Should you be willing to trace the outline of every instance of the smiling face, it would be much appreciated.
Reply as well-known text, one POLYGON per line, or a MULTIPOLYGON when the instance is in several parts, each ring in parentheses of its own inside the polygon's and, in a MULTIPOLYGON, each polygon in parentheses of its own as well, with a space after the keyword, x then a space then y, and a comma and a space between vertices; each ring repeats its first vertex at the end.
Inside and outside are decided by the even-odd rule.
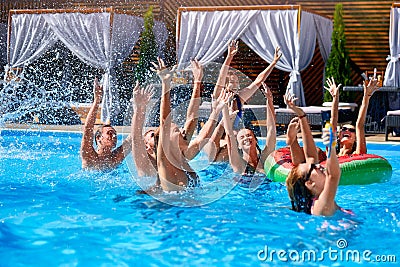
POLYGON ((355 131, 356 131, 354 126, 349 124, 347 124, 342 126, 339 137, 341 146, 344 145, 351 146, 355 143, 356 139, 356 135, 355 131))
POLYGON ((254 135, 253 131, 252 131, 249 129, 242 129, 238 132, 237 137, 238 146, 240 149, 247 150, 252 149, 252 148, 256 149, 257 141, 256 137, 254 135))
POLYGON ((227 89, 229 92, 233 92, 236 93, 239 89, 239 79, 237 75, 233 73, 229 73, 228 76, 228 80, 227 89))

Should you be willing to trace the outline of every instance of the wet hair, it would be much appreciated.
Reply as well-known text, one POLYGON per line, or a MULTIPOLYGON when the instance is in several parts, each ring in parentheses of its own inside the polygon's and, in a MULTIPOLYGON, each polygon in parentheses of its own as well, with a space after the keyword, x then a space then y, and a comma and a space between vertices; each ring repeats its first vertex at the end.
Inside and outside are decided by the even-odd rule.
POLYGON ((150 130, 146 132, 146 134, 151 131, 155 132, 154 133, 153 135, 154 139, 154 150, 156 157, 157 160, 157 153, 159 141, 160 131, 160 127, 158 127, 158 128, 154 130, 150 130))
POLYGON ((160 185, 161 183, 159 176, 158 170, 157 159, 157 153, 159 141, 160 131, 160 127, 159 127, 155 130, 154 131, 154 146, 155 158, 156 160, 155 165, 153 165, 156 169, 157 170, 157 174, 156 185, 160 185))
POLYGON ((97 139, 101 137, 103 129, 107 127, 109 127, 113 128, 110 124, 106 124, 104 125, 100 125, 97 129, 94 135, 95 142, 96 146, 97 144, 98 146, 97 139))
POLYGON ((151 129, 149 130, 148 130, 142 135, 145 136, 151 132, 155 132, 155 130, 151 129))
POLYGON ((292 209, 297 212, 304 212, 311 215, 311 209, 313 201, 313 196, 310 191, 305 185, 306 181, 305 175, 300 175, 299 173, 298 166, 294 166, 290 172, 286 180, 286 185, 289 196, 291 201, 292 209))
POLYGON ((146 131, 143 135, 144 136, 145 136, 151 132, 153 132, 151 136, 152 137, 154 137, 154 149, 156 153, 157 151, 157 147, 159 139, 160 127, 155 128, 157 129, 151 129, 146 131))

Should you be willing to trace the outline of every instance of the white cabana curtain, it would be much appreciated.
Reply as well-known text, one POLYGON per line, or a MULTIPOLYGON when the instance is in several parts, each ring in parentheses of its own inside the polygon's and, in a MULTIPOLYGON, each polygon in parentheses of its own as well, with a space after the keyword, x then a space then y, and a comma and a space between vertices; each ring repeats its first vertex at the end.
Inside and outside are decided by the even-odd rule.
POLYGON ((313 19, 315 24, 317 37, 319 45, 320 51, 320 53, 325 63, 328 59, 331 51, 331 40, 333 29, 333 22, 330 20, 314 14, 313 19))
MULTIPOLYGON (((251 10, 251 14, 249 10, 200 12, 207 13, 210 21, 216 21, 213 25, 214 33, 208 30, 209 26, 202 27, 203 22, 199 20, 197 12, 183 12, 182 16, 180 30, 184 37, 179 39, 178 53, 179 63, 184 63, 190 59, 189 55, 202 55, 206 53, 197 53, 203 49, 203 45, 209 48, 218 46, 218 50, 214 49, 208 53, 213 56, 199 58, 203 64, 210 62, 222 54, 226 48, 227 40, 240 38, 253 50, 262 58, 268 62, 272 62, 273 57, 276 46, 280 46, 283 55, 276 67, 279 69, 290 73, 290 78, 287 90, 296 95, 299 99, 298 105, 302 106, 306 106, 303 87, 300 75, 300 71, 306 68, 312 59, 315 48, 317 29, 313 14, 306 12, 302 12, 301 17, 300 36, 298 32, 298 10, 251 10), (241 24, 232 26, 232 24, 219 24, 217 23, 228 21, 231 13, 248 19, 246 24, 241 24), (208 33, 205 36, 204 31, 208 33)), ((320 35, 324 44, 330 42, 331 35, 320 35)), ((331 28, 332 24, 326 24, 331 28)))
POLYGON ((109 123, 111 115, 119 114, 119 106, 118 97, 114 97, 117 93, 114 79, 115 77, 114 68, 117 62, 121 62, 129 55, 138 39, 142 28, 142 19, 121 14, 115 14, 113 20, 113 25, 111 31, 111 13, 93 13, 89 14, 75 13, 58 13, 54 14, 43 14, 46 20, 56 35, 66 46, 70 50, 80 59, 87 64, 104 70, 103 83, 104 96, 103 96, 101 120, 109 123))
MULTIPOLYGON (((313 17, 316 29, 316 32, 321 55, 325 65, 323 73, 323 79, 322 84, 325 80, 325 67, 331 51, 331 38, 333 30, 333 23, 332 21, 317 15, 314 15, 313 17)), ((322 85, 324 88, 324 84, 322 85)))
POLYGON ((400 32, 399 34, 400 28, 400 8, 396 7, 391 8, 389 38, 390 54, 387 59, 389 62, 386 69, 385 74, 383 85, 386 86, 393 86, 400 87, 400 32))
MULTIPOLYGON (((12 16, 12 26, 10 48, 10 61, 5 69, 26 65, 31 63, 49 49, 58 39, 81 60, 87 64, 104 70, 103 85, 104 91, 101 117, 103 122, 109 122, 111 117, 117 114, 119 110, 117 91, 114 85, 114 67, 122 62, 131 52, 143 29, 143 19, 135 16, 106 12, 98 13, 56 13, 34 14, 17 14, 12 16)), ((163 41, 158 48, 163 48, 168 35, 164 23, 155 22, 154 33, 157 41, 163 41)))
POLYGON ((246 30, 251 22, 260 11, 257 10, 244 11, 239 11, 191 12, 183 12, 182 15, 181 32, 176 35, 180 36, 178 49, 178 66, 184 66, 192 59, 197 58, 203 64, 210 63, 223 53, 226 49, 229 40, 236 39, 240 37, 244 30, 246 30))
MULTIPOLYGON (((300 43, 297 29, 298 27, 298 10, 285 10, 281 11, 275 10, 267 10, 261 12, 261 14, 252 25, 250 25, 249 30, 244 33, 242 40, 262 58, 268 62, 273 60, 274 50, 277 46, 281 46, 282 57, 276 66, 279 69, 290 73, 290 78, 287 89, 291 93, 296 95, 299 99, 298 105, 305 106, 305 100, 303 91, 303 87, 301 82, 300 71, 307 66, 312 58, 314 49, 310 49, 310 47, 315 47, 315 30, 311 30, 306 39, 300 36, 300 43), (306 47, 307 49, 301 50, 301 47, 306 47)), ((302 20, 301 31, 311 29, 310 24, 313 26, 309 16, 305 16, 302 20)))
POLYGON ((8 65, 6 67, 6 73, 9 68, 21 67, 33 61, 44 53, 54 45, 57 40, 57 37, 41 15, 37 14, 20 14, 18 15, 13 15, 12 22, 12 29, 10 38, 9 59, 8 65))

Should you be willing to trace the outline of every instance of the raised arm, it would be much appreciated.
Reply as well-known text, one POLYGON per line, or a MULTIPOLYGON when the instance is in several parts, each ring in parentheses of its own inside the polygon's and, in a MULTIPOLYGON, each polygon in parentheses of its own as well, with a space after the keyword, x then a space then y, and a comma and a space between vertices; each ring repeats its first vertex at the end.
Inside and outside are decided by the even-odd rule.
POLYGON ((226 79, 232 59, 237 54, 238 50, 238 41, 234 40, 231 40, 228 45, 228 49, 227 56, 221 68, 217 82, 215 86, 214 91, 212 96, 216 99, 220 96, 222 90, 226 85, 226 79))
MULTIPOLYGON (((227 56, 220 70, 216 85, 215 84, 214 90, 212 96, 213 99, 217 99, 220 96, 223 89, 226 85, 226 80, 229 70, 230 65, 233 58, 238 52, 238 41, 234 40, 231 40, 228 45, 228 49, 227 56)), ((209 141, 209 144, 204 148, 209 157, 212 161, 214 160, 213 156, 213 152, 218 153, 220 145, 220 141, 222 137, 225 130, 222 121, 217 125, 217 126, 212 135, 209 141)))
POLYGON ((365 135, 365 131, 364 127, 368 108, 370 99, 374 92, 378 90, 379 88, 377 84, 376 73, 375 73, 373 78, 372 79, 368 81, 364 80, 363 85, 364 89, 364 93, 357 120, 356 123, 356 137, 357 145, 355 153, 358 154, 363 154, 367 153, 367 149, 365 135))
POLYGON ((245 102, 251 97, 260 86, 268 77, 279 60, 281 58, 282 54, 280 51, 280 47, 276 47, 274 55, 274 58, 270 65, 260 73, 257 77, 248 87, 241 89, 238 93, 241 99, 245 102))
POLYGON ((295 116, 290 122, 287 129, 286 142, 286 143, 290 148, 292 164, 297 165, 306 161, 303 149, 300 146, 298 142, 297 135, 297 134, 300 129, 300 125, 299 118, 295 116))
POLYGON ((158 173, 153 166, 146 149, 146 146, 143 137, 143 129, 145 118, 146 108, 154 92, 153 87, 149 86, 144 89, 140 89, 138 81, 133 90, 132 97, 133 113, 131 126, 132 146, 132 154, 136 169, 139 176, 154 176, 158 173))
POLYGON ((269 87, 263 82, 262 85, 262 89, 264 92, 265 97, 266 95, 266 110, 267 124, 267 128, 266 145, 263 150, 262 153, 260 162, 263 164, 270 153, 271 153, 275 150, 276 146, 276 130, 275 115, 275 111, 273 103, 273 95, 269 87))
POLYGON ((218 121, 218 117, 220 113, 224 106, 228 103, 230 96, 226 91, 223 91, 219 97, 215 101, 213 98, 212 105, 212 111, 209 118, 205 124, 202 128, 198 135, 189 145, 187 149, 184 153, 185 157, 190 160, 194 158, 207 143, 208 140, 214 131, 218 121))
POLYGON ((304 154, 307 162, 314 163, 318 163, 319 161, 318 155, 315 143, 311 133, 311 131, 306 115, 303 110, 294 104, 297 99, 293 96, 288 93, 284 96, 284 98, 285 104, 296 113, 299 119, 302 136, 304 147, 304 154))
POLYGON ((190 102, 188 107, 185 125, 184 126, 184 133, 189 143, 195 130, 197 125, 198 119, 198 113, 201 102, 200 93, 201 86, 203 75, 203 68, 201 64, 196 59, 191 61, 191 66, 194 80, 193 89, 190 102))
POLYGON ((156 72, 161 79, 162 83, 162 91, 160 109, 160 115, 159 138, 156 146, 157 154, 157 166, 158 176, 160 180, 161 186, 168 188, 169 181, 176 179, 172 176, 177 174, 178 170, 169 160, 167 155, 171 155, 171 149, 178 144, 170 144, 171 140, 170 141, 171 134, 172 120, 170 104, 170 91, 172 76, 174 69, 170 70, 166 68, 164 61, 160 58, 158 58, 158 64, 152 63, 155 68, 151 69, 156 72))
MULTIPOLYGON (((227 147, 228 149, 229 161, 234 172, 240 173, 244 173, 243 172, 246 166, 246 163, 242 158, 239 153, 239 151, 237 143, 236 138, 233 131, 232 122, 229 112, 228 105, 225 105, 222 110, 224 126, 227 138, 227 143, 228 141, 227 147)), ((231 98, 233 97, 232 93, 229 93, 231 98)))
POLYGON ((329 146, 331 143, 332 147, 330 148, 331 152, 331 156, 327 159, 326 168, 326 178, 324 183, 324 187, 318 198, 314 203, 313 210, 313 214, 315 215, 332 216, 335 212, 337 210, 337 206, 335 202, 335 198, 338 186, 340 179, 341 171, 339 165, 338 158, 336 154, 336 150, 330 139, 336 140, 336 131, 332 131, 332 137, 328 129, 323 129, 323 141, 324 145, 329 146))
POLYGON ((82 139, 81 146, 81 151, 82 163, 85 167, 87 161, 92 159, 96 156, 96 152, 93 146, 94 133, 93 132, 99 106, 102 100, 103 88, 99 83, 97 78, 95 78, 93 86, 94 98, 92 105, 87 115, 86 120, 84 126, 82 139))
POLYGON ((161 79, 162 83, 162 90, 160 106, 160 138, 159 143, 163 144, 163 146, 167 145, 169 142, 170 129, 172 121, 171 114, 171 110, 170 103, 171 105, 170 96, 170 90, 173 70, 171 71, 167 69, 164 62, 161 58, 157 58, 158 61, 158 65, 152 62, 152 63, 155 68, 150 68, 158 74, 161 79))
POLYGON ((341 85, 340 83, 337 87, 336 85, 333 77, 329 78, 326 80, 328 86, 325 86, 325 89, 329 91, 332 97, 331 117, 330 123, 331 122, 333 128, 336 132, 337 127, 338 117, 339 94, 339 89, 341 85))

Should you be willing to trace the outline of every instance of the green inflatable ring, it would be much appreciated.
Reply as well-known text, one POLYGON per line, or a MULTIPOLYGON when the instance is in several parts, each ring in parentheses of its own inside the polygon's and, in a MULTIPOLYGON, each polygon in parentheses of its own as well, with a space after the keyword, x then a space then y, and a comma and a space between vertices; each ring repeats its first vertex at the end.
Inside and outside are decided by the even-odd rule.
MULTIPOLYGON (((362 154, 358 155, 348 155, 339 157, 339 163, 341 170, 341 177, 339 185, 362 185, 376 183, 381 183, 390 180, 392 172, 392 167, 386 159, 380 156, 372 154, 362 154)), ((265 162, 264 167, 265 172, 268 178, 276 182, 285 182, 287 176, 294 165, 292 164, 290 150, 287 146, 274 151, 268 157, 265 162)), ((326 160, 321 161, 321 165, 325 166, 326 160)))

